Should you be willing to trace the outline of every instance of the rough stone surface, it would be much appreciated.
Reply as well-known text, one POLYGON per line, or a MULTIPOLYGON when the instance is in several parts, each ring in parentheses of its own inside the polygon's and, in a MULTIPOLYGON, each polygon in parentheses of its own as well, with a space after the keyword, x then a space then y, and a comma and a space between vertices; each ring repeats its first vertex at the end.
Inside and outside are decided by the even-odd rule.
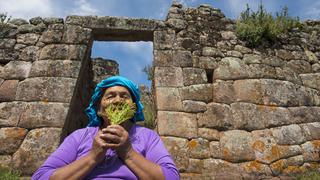
POLYGON ((320 141, 318 140, 313 140, 315 141, 310 141, 305 143, 301 145, 303 153, 303 157, 304 161, 309 162, 316 162, 320 160, 320 141))
POLYGON ((304 86, 316 89, 320 91, 320 73, 316 73, 312 74, 302 74, 300 75, 302 82, 304 86))
POLYGON ((213 100, 214 102, 230 104, 235 101, 234 93, 235 94, 233 87, 233 81, 224 81, 218 80, 214 83, 213 84, 213 100))
POLYGON ((177 111, 181 111, 183 108, 181 97, 179 92, 178 88, 172 88, 158 87, 156 91, 156 103, 159 110, 177 111))
POLYGON ((11 61, 3 67, 0 67, 0 77, 6 79, 15 79, 22 80, 28 77, 30 72, 32 63, 31 62, 17 61, 11 61))
POLYGON ((58 127, 62 128, 68 113, 68 104, 60 103, 37 102, 31 102, 26 105, 26 106, 25 110, 21 113, 20 118, 20 122, 19 120, 18 126, 30 129, 42 127, 58 127))
POLYGON ((0 167, 9 168, 11 167, 12 160, 12 156, 8 155, 0 155, 0 167))
POLYGON ((194 114, 188 113, 175 112, 163 111, 158 111, 158 131, 160 135, 166 136, 166 135, 170 136, 174 136, 188 138, 193 138, 197 137, 197 122, 196 117, 194 114))
POLYGON ((192 59, 191 52, 189 51, 173 51, 173 53, 172 57, 173 63, 175 66, 182 67, 192 67, 192 59))
POLYGON ((171 137, 161 137, 167 149, 173 158, 176 164, 180 171, 183 171, 187 169, 188 167, 189 162, 188 155, 188 141, 187 139, 171 137))
POLYGON ((300 144, 306 141, 306 137, 302 130, 300 126, 296 124, 294 124, 287 126, 283 126, 280 128, 278 128, 272 129, 272 133, 276 140, 277 144, 284 145, 291 145, 300 144))
POLYGON ((213 128, 218 129, 223 129, 221 130, 229 129, 232 125, 233 120, 230 106, 224 104, 214 103, 209 103, 207 106, 207 110, 206 112, 197 114, 198 124, 199 127, 213 128))
POLYGON ((209 128, 198 128, 198 133, 199 137, 210 140, 210 141, 214 140, 218 140, 220 139, 220 135, 218 130, 209 128))
POLYGON ((200 84, 198 85, 194 85, 183 87, 180 89, 180 93, 183 100, 191 100, 202 101, 207 102, 207 103, 212 101, 212 84, 200 84))
POLYGON ((14 153, 13 158, 13 168, 22 172, 27 175, 31 175, 45 160, 57 147, 59 144, 61 129, 59 128, 43 128, 39 129, 35 129, 30 131, 27 135, 17 152, 14 153), (51 142, 49 143, 37 143, 35 142, 51 142))
POLYGON ((15 99, 16 91, 18 84, 19 81, 17 80, 7 80, 2 83, 1 82, 0 89, 0 102, 9 101, 13 101, 15 99))
POLYGON ((252 146, 252 138, 251 134, 245 131, 237 130, 233 130, 231 131, 227 131, 223 133, 221 133, 220 142, 221 150, 223 159, 232 162, 250 161, 255 159, 255 155, 252 146))
POLYGON ((21 34, 17 35, 17 43, 19 43, 27 45, 35 45, 39 38, 39 35, 34 33, 29 33, 25 34, 21 34))
POLYGON ((183 78, 184 86, 192 85, 197 84, 203 84, 207 83, 207 79, 206 72, 204 69, 196 68, 183 68, 183 78))
POLYGON ((7 128, 0 128, 0 154, 11 154, 15 152, 19 147, 22 142, 28 131, 27 130, 23 128, 13 127, 9 127, 7 128))
POLYGON ((67 25, 62 40, 65 43, 87 44, 89 41, 92 35, 91 33, 91 29, 87 28, 83 28, 80 26, 67 25))
POLYGON ((29 77, 64 77, 77 78, 79 74, 80 70, 81 62, 77 61, 65 60, 64 61, 58 60, 52 61, 54 60, 43 60, 41 61, 35 61, 32 65, 29 77))
POLYGON ((4 102, 0 103, 0 125, 1 127, 12 126, 17 126, 20 118, 20 116, 23 110, 25 110, 26 106, 26 103, 22 102, 15 101, 13 102, 4 102))
POLYGON ((182 75, 182 68, 170 67, 156 67, 155 70, 155 79, 154 79, 156 88, 157 87, 165 86, 172 87, 179 87, 183 86, 182 75))
POLYGON ((69 78, 51 77, 37 77, 35 78, 29 78, 23 81, 19 82, 17 90, 16 99, 16 100, 29 101, 43 101, 60 102, 64 102, 69 103, 72 97, 76 81, 76 79, 69 78))
POLYGON ((199 101, 186 100, 182 102, 183 110, 185 112, 195 113, 202 112, 206 111, 206 103, 199 101))
POLYGON ((19 56, 19 59, 23 61, 34 61, 36 60, 38 56, 36 55, 38 55, 39 47, 35 46, 29 46, 25 47, 25 48, 21 50, 21 52, 19 56))
POLYGON ((188 153, 190 158, 194 158, 201 159, 209 158, 210 156, 209 141, 205 139, 201 138, 197 138, 199 139, 192 139, 192 140, 188 142, 188 149, 189 149, 188 153))
POLYGON ((56 60, 54 59, 61 60, 76 60, 80 61, 84 58, 84 54, 86 49, 86 45, 64 45, 60 44, 62 45, 48 45, 44 47, 41 51, 39 59, 42 60, 56 60))

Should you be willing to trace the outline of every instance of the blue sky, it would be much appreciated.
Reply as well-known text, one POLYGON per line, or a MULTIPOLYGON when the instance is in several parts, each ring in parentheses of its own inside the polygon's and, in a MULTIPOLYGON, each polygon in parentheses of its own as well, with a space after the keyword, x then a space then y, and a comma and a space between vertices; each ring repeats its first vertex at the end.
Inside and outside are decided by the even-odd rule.
MULTIPOLYGON (((36 16, 49 17, 65 17, 69 15, 87 15, 110 16, 141 18, 164 20, 167 14, 169 8, 173 0, 0 0, 0 12, 6 12, 14 18, 20 18, 29 19, 36 16)), ((92 57, 102 57, 108 59, 115 59, 120 65, 120 74, 131 79, 138 84, 151 84, 147 80, 146 74, 142 72, 143 67, 151 63, 153 58, 152 42, 95 42, 93 48, 92 57)), ((284 6, 288 6, 290 16, 299 16, 301 20, 312 19, 320 19, 320 0, 262 0, 263 3, 268 12, 279 12, 284 6)), ((245 9, 247 3, 254 9, 256 9, 261 0, 176 0, 186 7, 196 7, 202 4, 209 4, 213 7, 221 9, 226 16, 233 19, 237 18, 240 12, 245 9)))

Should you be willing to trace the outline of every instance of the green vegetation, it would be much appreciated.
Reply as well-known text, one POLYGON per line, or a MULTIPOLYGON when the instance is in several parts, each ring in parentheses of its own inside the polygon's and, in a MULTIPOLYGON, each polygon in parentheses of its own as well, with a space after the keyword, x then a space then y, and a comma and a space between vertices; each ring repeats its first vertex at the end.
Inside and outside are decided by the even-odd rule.
POLYGON ((241 13, 239 18, 236 24, 236 33, 239 38, 247 43, 247 45, 251 47, 255 47, 262 44, 266 42, 270 43, 274 43, 278 38, 280 34, 288 32, 294 28, 298 28, 298 29, 303 27, 300 22, 298 17, 294 18, 288 16, 288 8, 284 7, 281 12, 277 12, 275 17, 270 13, 266 11, 261 2, 258 9, 256 12, 250 10, 248 3, 247 5, 247 9, 241 13))
POLYGON ((154 76, 154 72, 153 74, 154 71, 154 67, 150 65, 145 66, 142 70, 142 71, 146 73, 148 77, 148 80, 152 80, 154 76))
POLYGON ((143 122, 139 123, 141 125, 146 127, 150 129, 155 129, 156 125, 155 116, 155 111, 150 104, 144 104, 144 108, 143 111, 145 119, 143 122))
POLYGON ((299 175, 295 178, 297 178, 297 180, 320 180, 320 172, 318 171, 309 171, 311 172, 307 172, 303 174, 299 175))
POLYGON ((10 31, 10 27, 8 23, 10 21, 11 17, 9 17, 8 18, 7 13, 0 13, 0 38, 2 38, 6 36, 9 32, 10 31))
POLYGON ((20 178, 20 173, 16 171, 10 170, 8 168, 2 167, 0 165, 0 179, 3 180, 19 180, 20 178))
POLYGON ((128 103, 124 102, 114 105, 116 104, 111 104, 106 107, 105 112, 104 112, 109 119, 110 119, 112 125, 116 124, 116 125, 120 124, 125 121, 132 118, 134 115, 136 111, 136 107, 135 103, 128 103))

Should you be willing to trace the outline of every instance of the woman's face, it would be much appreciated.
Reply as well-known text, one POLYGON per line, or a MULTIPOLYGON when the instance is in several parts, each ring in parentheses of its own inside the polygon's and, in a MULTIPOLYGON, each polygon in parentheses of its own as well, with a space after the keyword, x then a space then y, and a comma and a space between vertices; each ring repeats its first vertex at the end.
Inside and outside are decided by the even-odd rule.
POLYGON ((111 104, 115 104, 123 102, 132 103, 133 101, 130 93, 128 89, 122 86, 112 86, 114 87, 107 88, 101 99, 99 110, 99 112, 104 112, 104 110, 107 106, 111 104))

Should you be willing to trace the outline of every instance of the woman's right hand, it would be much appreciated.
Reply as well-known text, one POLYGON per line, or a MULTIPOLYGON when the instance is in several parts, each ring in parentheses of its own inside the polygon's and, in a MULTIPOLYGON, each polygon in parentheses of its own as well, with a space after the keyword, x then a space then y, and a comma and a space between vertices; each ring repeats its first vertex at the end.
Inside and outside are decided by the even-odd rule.
POLYGON ((102 140, 103 134, 102 132, 99 128, 99 130, 93 141, 92 148, 89 153, 89 157, 90 155, 92 159, 98 163, 102 162, 105 157, 106 152, 108 148, 106 146, 107 144, 105 140, 103 138, 102 140))

